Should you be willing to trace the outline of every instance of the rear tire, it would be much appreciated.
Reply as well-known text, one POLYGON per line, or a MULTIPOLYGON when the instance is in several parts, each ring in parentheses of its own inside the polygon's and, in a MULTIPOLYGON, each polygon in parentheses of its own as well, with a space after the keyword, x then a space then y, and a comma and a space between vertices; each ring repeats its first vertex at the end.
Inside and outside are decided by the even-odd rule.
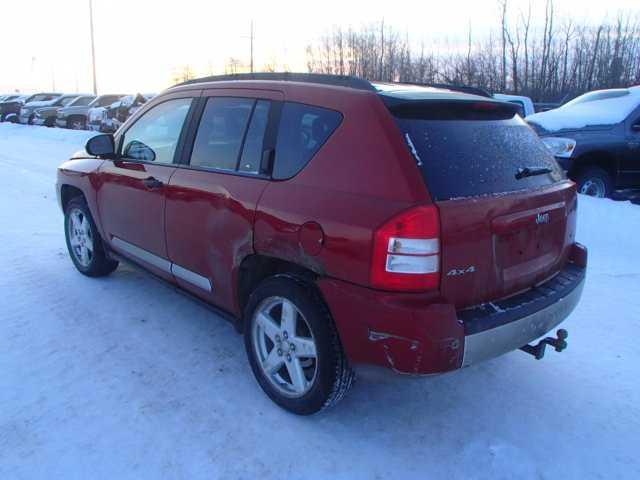
POLYGON ((245 310, 244 338, 246 351, 255 377, 264 392, 278 405, 288 411, 300 415, 310 415, 332 406, 342 399, 354 382, 355 375, 349 364, 341 344, 332 317, 316 291, 297 279, 285 276, 276 276, 263 281, 251 295, 245 310))
POLYGON ((65 217, 64 224, 67 247, 72 261, 79 272, 90 277, 96 277, 105 276, 113 272, 118 267, 118 262, 107 257, 105 251, 103 243, 85 200, 81 197, 75 197, 70 200, 65 209, 65 217))
POLYGON ((599 167, 588 167, 578 173, 576 180, 578 187, 578 192, 583 194, 600 198, 605 198, 610 196, 613 190, 613 181, 608 172, 599 167))

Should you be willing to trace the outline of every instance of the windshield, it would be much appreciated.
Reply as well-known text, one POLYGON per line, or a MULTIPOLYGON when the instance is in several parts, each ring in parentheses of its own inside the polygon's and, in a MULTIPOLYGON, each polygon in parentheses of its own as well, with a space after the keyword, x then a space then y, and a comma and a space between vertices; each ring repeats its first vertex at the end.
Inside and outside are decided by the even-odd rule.
POLYGON ((448 120, 405 118, 395 118, 418 164, 434 200, 445 200, 466 197, 507 193, 527 189, 545 187, 564 178, 556 161, 532 130, 517 115, 510 119, 490 120, 448 120), (518 170, 527 168, 533 170, 548 169, 551 172, 517 179, 518 170))
POLYGON ((608 90, 595 91, 584 94, 574 99, 559 108, 566 108, 583 103, 612 98, 616 98, 624 96, 630 95, 630 91, 627 89, 614 89, 608 90))

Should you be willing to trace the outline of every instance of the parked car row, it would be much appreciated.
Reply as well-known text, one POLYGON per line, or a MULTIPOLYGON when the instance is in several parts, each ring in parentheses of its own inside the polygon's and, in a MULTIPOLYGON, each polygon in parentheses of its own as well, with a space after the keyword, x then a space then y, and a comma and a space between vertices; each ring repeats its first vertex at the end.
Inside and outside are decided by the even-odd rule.
POLYGON ((16 123, 75 129, 80 130, 89 129, 109 133, 115 132, 119 126, 153 96, 153 94, 136 94, 132 95, 116 94, 95 95, 86 93, 67 94, 50 92, 44 92, 30 95, 11 94, 0 96, 0 122, 6 121, 16 123))

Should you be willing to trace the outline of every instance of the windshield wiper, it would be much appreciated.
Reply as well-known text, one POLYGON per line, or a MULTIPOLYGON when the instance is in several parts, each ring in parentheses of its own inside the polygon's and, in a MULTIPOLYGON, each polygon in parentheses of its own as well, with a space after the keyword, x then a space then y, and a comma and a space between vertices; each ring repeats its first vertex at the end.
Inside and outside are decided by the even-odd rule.
POLYGON ((517 170, 515 177, 518 180, 528 177, 546 174, 552 172, 552 169, 545 167, 522 167, 517 170))

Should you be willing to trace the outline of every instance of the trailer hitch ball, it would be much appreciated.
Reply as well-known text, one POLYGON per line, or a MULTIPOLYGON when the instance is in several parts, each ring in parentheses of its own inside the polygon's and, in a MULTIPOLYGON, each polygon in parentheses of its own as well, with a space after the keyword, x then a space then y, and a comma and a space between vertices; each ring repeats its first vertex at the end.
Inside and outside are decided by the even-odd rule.
POLYGON ((555 351, 560 352, 567 348, 567 344, 566 340, 568 337, 568 332, 564 329, 559 329, 556 333, 557 340, 556 338, 554 347, 555 347, 555 351))
POLYGON ((525 345, 519 349, 533 356, 539 360, 543 358, 545 353, 545 349, 547 345, 552 346, 556 352, 561 352, 567 348, 567 344, 566 340, 568 337, 568 332, 564 329, 559 329, 556 333, 556 338, 551 337, 547 337, 542 340, 536 345, 525 345))

